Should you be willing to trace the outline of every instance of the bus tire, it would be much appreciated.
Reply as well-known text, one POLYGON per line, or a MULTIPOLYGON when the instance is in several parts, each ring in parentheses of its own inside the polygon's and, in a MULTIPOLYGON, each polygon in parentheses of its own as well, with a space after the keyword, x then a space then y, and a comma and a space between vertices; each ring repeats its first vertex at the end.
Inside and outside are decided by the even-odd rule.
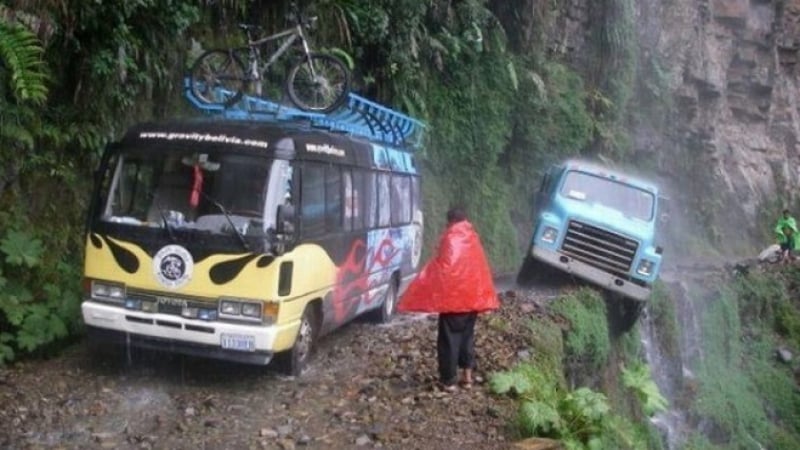
POLYGON ((316 344, 317 334, 319 330, 317 314, 313 305, 309 304, 306 307, 302 316, 296 339, 293 346, 290 350, 280 353, 275 357, 278 364, 278 370, 285 375, 294 376, 300 376, 307 366, 316 344))
POLYGON ((385 294, 384 299, 380 307, 375 312, 375 320, 379 323, 388 323, 393 317, 397 307, 398 300, 397 283, 393 277, 390 281, 385 294))

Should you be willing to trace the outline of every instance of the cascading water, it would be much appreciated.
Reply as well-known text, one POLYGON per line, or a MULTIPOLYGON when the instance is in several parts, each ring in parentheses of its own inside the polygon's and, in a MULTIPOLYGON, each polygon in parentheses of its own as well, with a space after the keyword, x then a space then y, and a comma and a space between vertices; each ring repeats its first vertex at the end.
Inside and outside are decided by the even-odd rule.
POLYGON ((640 321, 640 331, 643 345, 652 376, 661 393, 669 402, 668 409, 655 415, 651 421, 663 432, 668 450, 680 449, 691 429, 687 421, 687 413, 677 401, 680 396, 686 382, 694 378, 692 368, 702 357, 701 335, 698 316, 686 282, 674 280, 671 274, 662 274, 662 280, 668 288, 670 299, 673 303, 675 312, 676 328, 679 333, 676 342, 670 342, 656 323, 657 318, 646 309, 640 321))

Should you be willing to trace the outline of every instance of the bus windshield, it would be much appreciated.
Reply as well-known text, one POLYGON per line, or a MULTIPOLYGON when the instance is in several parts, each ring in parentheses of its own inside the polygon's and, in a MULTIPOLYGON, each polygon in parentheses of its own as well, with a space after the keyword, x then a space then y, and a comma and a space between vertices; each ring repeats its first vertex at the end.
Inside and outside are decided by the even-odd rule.
POLYGON ((566 176, 560 192, 568 198, 589 203, 596 203, 619 211, 627 216, 650 222, 653 217, 654 195, 642 189, 608 178, 577 171, 569 171, 566 176))
POLYGON ((287 161, 277 161, 255 155, 220 152, 199 153, 195 152, 167 153, 129 150, 120 152, 110 163, 101 186, 100 220, 128 225, 177 229, 190 228, 219 233, 237 232, 244 235, 263 234, 268 224, 273 224, 277 202, 288 200, 291 171, 287 161), (281 191, 269 193, 269 189, 281 191))

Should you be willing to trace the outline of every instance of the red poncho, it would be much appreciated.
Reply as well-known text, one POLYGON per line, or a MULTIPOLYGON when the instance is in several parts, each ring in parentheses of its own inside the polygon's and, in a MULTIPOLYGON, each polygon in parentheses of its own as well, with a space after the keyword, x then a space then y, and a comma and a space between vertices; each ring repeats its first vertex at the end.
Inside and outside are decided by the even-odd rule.
POLYGON ((497 309, 499 304, 490 269, 478 236, 473 227, 468 221, 464 220, 448 226, 441 238, 436 257, 428 262, 404 293, 398 305, 398 311, 409 312, 448 313, 480 312, 497 309))

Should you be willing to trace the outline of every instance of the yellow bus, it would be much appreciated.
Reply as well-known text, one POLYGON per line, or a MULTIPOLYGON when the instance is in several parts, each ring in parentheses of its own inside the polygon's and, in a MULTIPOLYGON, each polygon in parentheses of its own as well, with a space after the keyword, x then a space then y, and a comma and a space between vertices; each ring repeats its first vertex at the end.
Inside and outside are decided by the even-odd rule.
POLYGON ((422 215, 419 174, 413 153, 408 147, 358 134, 319 129, 294 120, 205 119, 143 124, 131 128, 121 140, 108 146, 100 161, 88 220, 85 252, 83 317, 90 339, 100 342, 118 342, 146 348, 261 365, 276 362, 285 374, 300 375, 320 337, 366 312, 380 321, 391 320, 399 294, 418 271, 422 241, 422 215))

